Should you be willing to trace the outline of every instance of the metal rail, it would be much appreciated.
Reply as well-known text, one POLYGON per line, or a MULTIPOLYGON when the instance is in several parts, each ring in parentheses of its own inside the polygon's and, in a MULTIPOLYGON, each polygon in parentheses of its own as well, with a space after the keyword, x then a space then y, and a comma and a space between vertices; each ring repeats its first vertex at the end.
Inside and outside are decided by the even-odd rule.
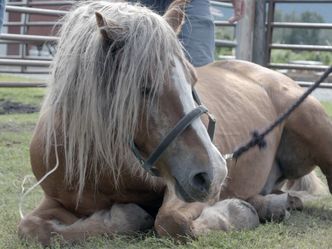
MULTIPOLYGON (((310 87, 315 83, 313 82, 308 82, 300 81, 296 81, 296 83, 303 87, 310 87)), ((332 82, 328 83, 321 83, 319 87, 319 88, 328 89, 332 89, 332 82)))
POLYGON ((332 24, 330 23, 308 23, 290 22, 273 22, 269 24, 272 26, 270 27, 277 28, 302 28, 319 29, 332 29, 332 24))
MULTIPOLYGON (((32 60, 37 60, 48 61, 52 61, 53 59, 52 57, 48 57, 34 56, 25 56, 25 59, 32 60)), ((0 56, 0 59, 18 59, 22 58, 18 55, 8 55, 10 56, 6 56, 4 57, 0 56)))
POLYGON ((37 22, 25 22, 27 23, 21 22, 14 22, 4 23, 3 26, 47 26, 54 27, 52 26, 62 25, 62 23, 60 22, 46 22, 48 21, 44 22, 39 21, 37 22))
POLYGON ((43 67, 48 67, 50 66, 52 62, 51 61, 39 60, 32 60, 14 59, 0 59, 0 65, 15 66, 26 66, 43 67))
POLYGON ((295 50, 299 50, 316 51, 331 51, 332 53, 332 46, 313 45, 305 45, 287 44, 270 44, 270 48, 273 49, 280 49, 295 50))
POLYGON ((219 27, 220 26, 225 26, 236 27, 236 24, 229 23, 228 21, 214 21, 215 26, 219 27))
POLYGON ((28 42, 56 42, 60 39, 58 37, 52 36, 42 36, 30 35, 12 34, 0 34, 0 39, 3 40, 17 41, 25 43, 28 42))
POLYGON ((47 84, 43 82, 37 83, 39 82, 34 83, 30 82, 0 82, 0 87, 15 88, 20 88, 24 87, 28 88, 35 87, 46 87, 47 85, 47 84))
POLYGON ((233 48, 237 46, 237 45, 236 41, 222 40, 216 39, 215 41, 215 45, 218 46, 229 47, 233 48))
POLYGON ((60 10, 42 9, 38 8, 24 7, 12 6, 8 5, 10 6, 6 6, 6 11, 9 12, 25 13, 30 14, 48 15, 61 16, 65 15, 65 14, 69 12, 60 10))
POLYGON ((12 6, 56 6, 71 5, 75 3, 75 1, 68 1, 56 0, 54 1, 37 1, 19 2, 8 2, 7 5, 12 6))
POLYGON ((316 3, 314 4, 319 3, 332 3, 332 0, 272 0, 273 2, 280 3, 316 3))
POLYGON ((268 66, 269 68, 276 69, 289 69, 306 70, 323 71, 328 69, 329 67, 330 66, 318 65, 314 65, 316 66, 310 65, 305 65, 291 64, 273 63, 269 63, 268 66))

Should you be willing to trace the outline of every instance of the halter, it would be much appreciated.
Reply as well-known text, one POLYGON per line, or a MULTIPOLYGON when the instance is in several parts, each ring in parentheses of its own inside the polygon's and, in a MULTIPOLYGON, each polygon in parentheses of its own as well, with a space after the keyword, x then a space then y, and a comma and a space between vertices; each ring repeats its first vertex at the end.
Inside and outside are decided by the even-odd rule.
POLYGON ((159 173, 157 169, 154 165, 159 158, 160 158, 162 154, 167 148, 178 136, 182 134, 185 130, 191 123, 202 115, 207 113, 209 120, 208 128, 207 130, 212 142, 214 136, 216 120, 208 111, 208 109, 202 105, 200 100, 195 89, 192 89, 192 94, 194 99, 198 105, 198 106, 191 111, 179 120, 175 126, 163 139, 154 151, 150 155, 147 160, 144 160, 139 150, 133 141, 131 143, 131 149, 135 156, 138 160, 143 168, 151 174, 155 176, 159 176, 159 173))

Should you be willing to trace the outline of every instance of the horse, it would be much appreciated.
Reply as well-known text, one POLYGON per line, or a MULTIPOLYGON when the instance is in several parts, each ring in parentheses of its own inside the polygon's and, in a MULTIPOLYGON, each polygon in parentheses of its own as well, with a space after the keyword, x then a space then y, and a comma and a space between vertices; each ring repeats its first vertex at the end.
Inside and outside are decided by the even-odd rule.
POLYGON ((266 150, 252 149, 237 160, 227 160, 223 155, 231 152, 249 138, 252 130, 264 128, 300 96, 303 90, 289 78, 281 74, 251 63, 237 60, 214 63, 200 68, 193 68, 185 57, 176 35, 182 28, 186 0, 175 0, 162 17, 144 7, 121 2, 91 1, 80 3, 64 17, 57 51, 52 68, 50 84, 30 146, 30 155, 32 170, 44 193, 44 198, 34 210, 22 218, 18 226, 18 232, 21 237, 38 241, 44 245, 50 245, 53 234, 58 234, 64 242, 79 242, 89 236, 102 235, 130 234, 154 228, 159 236, 170 236, 179 240, 189 237, 195 238, 212 230, 224 230, 254 228, 262 221, 273 219, 282 220, 288 209, 303 208, 302 199, 294 194, 282 192, 281 186, 299 190, 320 191, 321 183, 312 171, 317 164, 326 176, 332 192, 332 155, 328 152, 332 145, 332 124, 319 102, 311 96, 279 127, 266 137, 266 150), (212 113, 218 121, 213 143, 206 127, 212 119, 208 112, 212 113), (195 103, 192 93, 193 86, 207 108, 195 103))

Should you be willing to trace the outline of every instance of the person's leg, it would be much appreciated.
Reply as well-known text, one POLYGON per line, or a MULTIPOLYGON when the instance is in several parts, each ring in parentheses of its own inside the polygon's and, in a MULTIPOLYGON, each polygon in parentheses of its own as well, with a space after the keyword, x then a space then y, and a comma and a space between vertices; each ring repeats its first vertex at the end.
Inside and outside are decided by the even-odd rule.
POLYGON ((172 0, 129 0, 129 2, 138 3, 140 3, 145 6, 157 12, 161 15, 163 15, 167 9, 168 7, 172 2, 172 0))
MULTIPOLYGON (((181 33, 179 34, 179 38, 185 49, 186 56, 192 64, 196 67, 203 66, 210 63, 214 61, 214 51, 215 47, 214 36, 214 24, 212 15, 210 9, 210 5, 209 0, 192 0, 187 6, 185 11, 186 13, 186 18, 181 33)), ((160 14, 164 14, 168 7, 172 2, 172 0, 142 0, 138 1, 134 0, 130 0, 130 2, 139 2, 144 5, 152 9, 160 14)))
POLYGON ((192 0, 186 8, 186 20, 179 36, 179 38, 185 48, 187 57, 192 64, 197 67, 205 65, 210 63, 214 61, 214 51, 215 47, 214 34, 214 24, 212 15, 210 9, 210 5, 209 0, 192 0))

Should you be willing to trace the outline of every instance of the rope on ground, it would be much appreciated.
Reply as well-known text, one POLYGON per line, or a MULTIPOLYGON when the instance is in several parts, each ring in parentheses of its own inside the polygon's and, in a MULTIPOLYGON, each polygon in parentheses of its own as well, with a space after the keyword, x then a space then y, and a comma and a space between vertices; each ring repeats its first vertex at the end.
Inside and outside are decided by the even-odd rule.
POLYGON ((26 193, 25 191, 25 187, 24 186, 26 182, 31 176, 25 176, 23 181, 21 185, 21 189, 22 189, 20 198, 19 203, 19 213, 22 220, 24 218, 23 207, 24 201, 26 196, 39 185, 50 175, 55 172, 58 168, 59 164, 59 159, 57 147, 56 136, 55 130, 54 132, 55 150, 56 163, 53 169, 48 172, 37 182, 34 185, 27 189, 26 193))
POLYGON ((311 86, 307 90, 287 111, 282 114, 269 126, 261 133, 260 133, 256 130, 252 133, 252 137, 250 141, 237 149, 231 154, 226 155, 227 159, 238 159, 242 154, 246 152, 250 149, 257 145, 260 149, 262 149, 266 147, 266 142, 265 137, 284 121, 314 90, 319 87, 320 83, 321 83, 328 77, 331 72, 332 74, 332 66, 326 70, 319 80, 318 80, 311 86))

